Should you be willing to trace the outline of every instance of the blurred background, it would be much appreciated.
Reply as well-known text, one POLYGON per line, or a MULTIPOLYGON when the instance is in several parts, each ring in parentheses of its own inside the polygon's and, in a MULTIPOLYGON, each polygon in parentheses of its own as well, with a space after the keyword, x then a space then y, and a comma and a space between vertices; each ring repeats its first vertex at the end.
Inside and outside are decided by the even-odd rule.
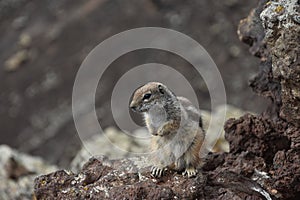
MULTIPOLYGON (((185 1, 175 0, 80 0, 76 1, 68 0, 0 0, 0 81, 0 143, 5 144, 31 154, 40 156, 50 163, 57 164, 63 167, 68 165, 80 147, 81 143, 75 128, 71 112, 72 89, 76 74, 82 62, 91 50, 101 42, 111 36, 125 30, 140 27, 151 26, 169 28, 179 31, 191 37, 200 43, 208 52, 216 63, 223 78, 226 89, 228 103, 243 109, 258 113, 262 111, 267 102, 254 94, 248 86, 248 80, 258 71, 258 60, 248 54, 248 47, 240 42, 236 33, 239 20, 247 16, 251 8, 255 6, 257 1, 224 0, 220 1, 190 0, 185 1)), ((190 82, 197 93, 200 108, 210 110, 210 99, 205 85, 195 74, 192 67, 185 61, 174 55, 163 51, 149 50, 142 50, 126 54, 111 64, 100 82, 104 89, 97 91, 96 100, 97 114, 102 127, 109 127, 115 124, 110 111, 111 93, 116 83, 127 70, 135 66, 151 62, 161 63, 173 67, 182 73, 190 82)))

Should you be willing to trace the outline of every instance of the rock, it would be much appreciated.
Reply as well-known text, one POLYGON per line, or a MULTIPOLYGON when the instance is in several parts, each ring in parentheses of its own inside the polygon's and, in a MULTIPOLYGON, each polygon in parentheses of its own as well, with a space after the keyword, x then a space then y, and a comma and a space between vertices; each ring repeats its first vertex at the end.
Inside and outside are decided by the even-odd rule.
POLYGON ((74 171, 78 171, 82 166, 86 162, 87 162, 91 155, 103 155, 108 157, 111 159, 117 159, 135 156, 138 154, 145 153, 147 152, 150 140, 150 136, 146 130, 147 129, 139 129, 135 131, 131 136, 121 131, 118 131, 115 127, 110 127, 105 130, 103 134, 95 135, 91 138, 83 142, 83 146, 77 154, 71 163, 71 169, 74 171))
POLYGON ((298 127, 300 127, 300 59, 300 27, 298 22, 293 19, 299 17, 299 12, 300 8, 299 1, 295 0, 280 0, 277 2, 270 2, 262 12, 260 15, 262 22, 265 28, 266 36, 265 38, 268 50, 270 51, 272 63, 272 70, 274 79, 281 83, 281 96, 282 104, 279 115, 284 119, 298 127))
POLYGON ((300 48, 300 27, 297 21, 299 14, 299 4, 297 0, 281 0, 277 1, 260 1, 258 8, 252 11, 250 15, 246 19, 241 21, 238 33, 240 39, 251 46, 250 51, 255 55, 261 58, 260 72, 250 82, 250 86, 260 95, 265 96, 271 99, 274 105, 267 112, 274 118, 281 117, 296 126, 300 127, 300 77, 300 66, 299 62, 300 48))
POLYGON ((25 27, 28 20, 28 16, 27 15, 23 15, 23 16, 18 17, 14 19, 12 23, 12 27, 17 30, 20 29, 24 28, 25 27))
MULTIPOLYGON (((263 57, 267 56, 268 52, 266 52, 264 47, 265 45, 264 40, 263 42, 264 36, 264 31, 259 15, 263 9, 262 6, 258 6, 258 7, 252 10, 247 18, 241 20, 238 27, 238 31, 237 32, 240 40, 247 44, 251 46, 249 50, 252 54, 258 57, 263 57)), ((267 1, 260 1, 259 4, 263 4, 267 1)))
POLYGON ((0 145, 0 199, 4 200, 17 199, 32 199, 33 191, 33 185, 32 185, 34 178, 38 175, 52 172, 58 169, 57 167, 46 164, 41 158, 35 157, 30 156, 16 151, 5 145, 0 145))
POLYGON ((16 53, 12 55, 5 61, 4 66, 4 70, 10 72, 15 71, 26 62, 33 58, 34 58, 34 51, 30 50, 30 47, 32 42, 32 38, 29 34, 25 33, 23 33, 19 36, 19 40, 18 43, 19 49, 16 53))
POLYGON ((4 66, 4 70, 8 71, 9 72, 17 70, 22 64, 30 59, 30 52, 26 49, 22 49, 24 50, 20 50, 14 54, 9 58, 5 61, 4 66))
MULTIPOLYGON (((218 198, 225 199, 242 199, 246 198, 257 199, 262 199, 263 195, 253 189, 264 191, 258 184, 253 181, 235 173, 221 172, 219 173, 203 170, 203 174, 199 174, 197 177, 189 179, 173 171, 167 171, 165 175, 159 179, 153 178, 150 174, 150 168, 144 165, 148 160, 144 157, 115 160, 109 160, 104 157, 94 157, 87 162, 77 174, 62 170, 46 175, 39 176, 35 180, 35 197, 38 199, 214 199, 218 198), (232 184, 241 186, 234 190, 232 185, 228 185, 229 181, 236 184, 232 184)), ((221 165, 225 157, 220 156, 219 159, 214 156, 209 156, 209 165, 206 169, 213 165, 221 165)))
POLYGON ((268 115, 273 118, 278 118, 280 108, 281 104, 280 83, 273 78, 272 69, 272 65, 271 61, 269 57, 270 52, 266 47, 266 41, 264 40, 265 34, 263 26, 260 18, 260 14, 263 10, 264 6, 267 2, 266 0, 264 1, 260 1, 258 6, 250 12, 249 16, 245 19, 241 20, 239 25, 238 30, 239 39, 250 46, 249 51, 255 56, 260 57, 261 61, 258 74, 251 78, 249 82, 250 87, 259 95, 265 97, 269 98, 272 102, 272 104, 265 113, 265 115, 268 115))
POLYGON ((261 59, 260 70, 258 74, 250 81, 250 85, 258 95, 270 98, 273 104, 262 114, 257 116, 251 115, 245 115, 238 119, 229 119, 225 125, 226 137, 230 144, 230 155, 226 157, 227 163, 223 166, 227 165, 248 177, 254 178, 259 170, 259 174, 263 174, 264 178, 259 182, 270 194, 279 199, 298 199, 300 192, 299 182, 300 178, 300 154, 299 150, 300 142, 300 122, 299 112, 300 100, 299 96, 300 80, 299 60, 300 38, 300 27, 295 17, 299 16, 299 1, 295 0, 281 0, 277 1, 260 1, 258 7, 252 11, 246 19, 241 21, 238 33, 241 40, 250 45, 250 52, 261 59))
POLYGON ((226 137, 230 144, 230 150, 231 154, 226 158, 227 162, 224 166, 229 168, 248 177, 254 176, 256 170, 261 171, 267 175, 265 180, 260 184, 271 194, 280 199, 296 198, 300 191, 299 185, 300 173, 300 156, 299 152, 300 140, 300 130, 296 127, 282 120, 277 120, 276 122, 266 117, 247 114, 239 119, 229 119, 225 125, 226 137), (275 190, 277 194, 273 194, 275 190))
POLYGON ((237 118, 249 112, 227 104, 228 105, 220 105, 211 113, 207 111, 202 111, 203 125, 203 127, 206 132, 206 136, 208 141, 209 149, 213 152, 229 152, 229 144, 226 140, 225 137, 225 133, 223 129, 219 133, 219 128, 223 126, 224 122, 230 118, 237 118), (210 124, 208 123, 211 123, 211 131, 207 132, 208 128, 210 124), (211 122, 211 117, 213 116, 214 121, 211 122), (226 112, 225 115, 225 119, 223 118, 224 116, 224 112, 226 112))
POLYGON ((19 40, 19 46, 23 48, 27 48, 31 46, 32 41, 32 37, 28 34, 26 33, 24 33, 20 35, 19 40))

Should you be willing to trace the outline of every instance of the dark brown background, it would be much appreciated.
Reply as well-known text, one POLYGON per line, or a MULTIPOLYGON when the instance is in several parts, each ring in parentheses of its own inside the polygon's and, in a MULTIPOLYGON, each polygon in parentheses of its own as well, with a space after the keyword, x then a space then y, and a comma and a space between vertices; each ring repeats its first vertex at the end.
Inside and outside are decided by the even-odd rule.
MULTIPOLYGON (((29 153, 42 156, 49 162, 66 166, 81 144, 75 130, 71 110, 71 99, 73 82, 77 71, 82 61, 92 49, 102 41, 115 34, 128 29, 147 26, 154 26, 174 29, 186 34, 198 41, 210 54, 221 72, 226 88, 228 103, 255 112, 261 112, 266 105, 265 101, 254 95, 248 85, 248 79, 257 71, 258 61, 249 54, 246 46, 239 41, 236 32, 239 20, 247 16, 251 8, 255 6, 258 1, 243 1, 233 0, 215 1, 193 0, 184 1, 174 0, 83 0, 76 1, 67 0, 2 0, 0 4, 0 81, 0 143, 7 144, 29 153), (17 52, 24 49, 30 53, 29 59, 12 72, 6 72, 4 63, 11 56, 17 52), (21 33, 30 35, 32 42, 25 48, 18 45, 21 33)), ((210 108, 208 94, 198 78, 194 76, 189 65, 174 55, 158 51, 146 50, 129 53, 117 60, 112 64, 101 82, 106 89, 97 92, 97 108, 101 108, 98 116, 102 126, 106 127, 114 124, 112 117, 105 114, 109 111, 110 97, 113 86, 125 69, 141 64, 151 62, 163 63, 181 70, 186 74, 197 92, 198 98, 201 98, 200 107, 206 109, 210 108)))

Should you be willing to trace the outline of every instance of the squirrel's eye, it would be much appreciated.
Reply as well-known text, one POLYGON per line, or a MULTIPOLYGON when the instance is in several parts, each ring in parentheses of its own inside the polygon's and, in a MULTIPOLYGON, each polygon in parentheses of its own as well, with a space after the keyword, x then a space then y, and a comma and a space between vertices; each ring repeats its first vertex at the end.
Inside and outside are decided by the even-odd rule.
POLYGON ((151 97, 151 93, 148 93, 143 96, 143 100, 147 100, 151 97))

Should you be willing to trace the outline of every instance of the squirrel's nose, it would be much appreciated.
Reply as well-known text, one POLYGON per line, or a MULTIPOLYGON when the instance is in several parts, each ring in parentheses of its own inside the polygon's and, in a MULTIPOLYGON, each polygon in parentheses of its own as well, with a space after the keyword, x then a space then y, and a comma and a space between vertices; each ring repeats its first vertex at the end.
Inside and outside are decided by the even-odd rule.
POLYGON ((136 111, 136 106, 130 106, 130 108, 134 111, 136 111))
POLYGON ((133 103, 135 102, 131 102, 130 107, 133 111, 136 111, 137 106, 133 103))

